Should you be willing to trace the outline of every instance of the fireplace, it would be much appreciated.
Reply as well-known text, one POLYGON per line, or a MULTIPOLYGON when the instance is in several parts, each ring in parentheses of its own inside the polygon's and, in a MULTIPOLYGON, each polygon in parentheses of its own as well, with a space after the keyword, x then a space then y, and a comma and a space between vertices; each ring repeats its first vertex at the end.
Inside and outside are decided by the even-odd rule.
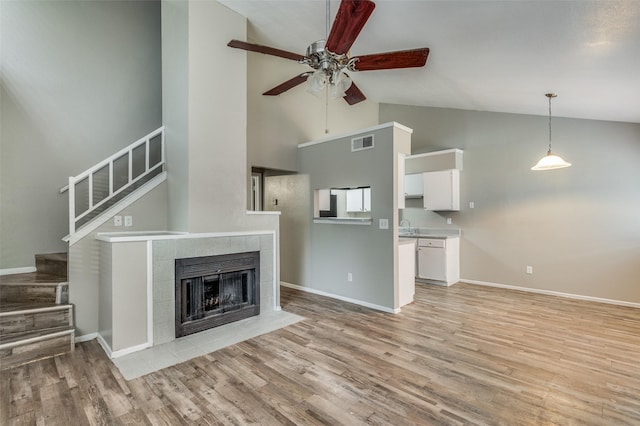
POLYGON ((260 251, 180 259, 175 259, 175 337, 180 337, 260 314, 259 266, 260 262, 260 251))

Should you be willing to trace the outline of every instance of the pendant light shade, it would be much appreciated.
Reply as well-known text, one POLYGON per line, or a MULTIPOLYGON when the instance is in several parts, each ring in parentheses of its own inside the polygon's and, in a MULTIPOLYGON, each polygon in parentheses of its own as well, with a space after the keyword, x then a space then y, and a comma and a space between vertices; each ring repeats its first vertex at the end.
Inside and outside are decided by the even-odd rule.
POLYGON ((538 161, 537 164, 530 169, 536 171, 546 170, 550 170, 569 167, 572 164, 567 162, 559 156, 552 154, 551 147, 551 99, 558 96, 556 94, 550 93, 545 94, 549 101, 549 144, 547 154, 538 161))

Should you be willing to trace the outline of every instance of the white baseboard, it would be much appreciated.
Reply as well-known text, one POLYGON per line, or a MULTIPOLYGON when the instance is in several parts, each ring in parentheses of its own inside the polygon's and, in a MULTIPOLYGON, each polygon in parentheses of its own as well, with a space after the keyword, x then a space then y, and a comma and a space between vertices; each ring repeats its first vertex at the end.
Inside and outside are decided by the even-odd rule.
POLYGON ((369 308, 389 313, 399 313, 401 310, 398 308, 394 309, 379 305, 374 304, 356 299, 354 299, 318 290, 311 288, 289 283, 280 280, 280 285, 286 287, 327 297, 366 307, 369 308))
POLYGON ((30 267, 10 268, 4 269, 0 269, 0 276, 27 273, 31 273, 36 272, 36 268, 32 266, 30 267))
POLYGON ((501 288, 548 295, 562 297, 572 299, 597 302, 623 306, 636 308, 640 308, 640 303, 624 301, 582 295, 546 290, 517 286, 502 284, 461 278, 460 282, 477 285, 501 288))
POLYGON ((84 335, 75 337, 75 342, 78 343, 89 341, 97 338, 98 334, 96 333, 92 333, 84 335))
POLYGON ((115 351, 113 351, 109 345, 99 333, 96 333, 96 337, 98 342, 105 352, 110 359, 114 359, 136 352, 149 348, 152 346, 149 342, 146 343, 115 351))
POLYGON ((103 349, 104 351, 111 360, 112 357, 112 352, 110 347, 104 339, 99 333, 96 333, 96 338, 98 342, 103 349))
POLYGON ((153 345, 149 343, 144 343, 139 345, 138 345, 119 350, 111 352, 111 358, 113 359, 117 358, 136 352, 152 347, 153 345))

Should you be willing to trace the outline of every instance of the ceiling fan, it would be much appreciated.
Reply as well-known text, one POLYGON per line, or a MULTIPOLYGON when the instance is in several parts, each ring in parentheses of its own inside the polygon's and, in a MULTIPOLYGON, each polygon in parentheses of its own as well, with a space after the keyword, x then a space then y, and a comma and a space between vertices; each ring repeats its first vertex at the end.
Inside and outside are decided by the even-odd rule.
POLYGON ((262 94, 272 96, 278 95, 307 81, 311 92, 321 92, 327 85, 332 92, 333 97, 343 97, 350 106, 367 99, 360 90, 351 80, 345 70, 351 72, 420 67, 425 66, 430 48, 423 48, 350 57, 349 51, 374 9, 376 4, 370 0, 342 0, 327 39, 316 41, 307 47, 306 54, 302 55, 271 47, 235 40, 231 40, 227 45, 231 47, 285 58, 310 66, 314 70, 302 73, 262 94))

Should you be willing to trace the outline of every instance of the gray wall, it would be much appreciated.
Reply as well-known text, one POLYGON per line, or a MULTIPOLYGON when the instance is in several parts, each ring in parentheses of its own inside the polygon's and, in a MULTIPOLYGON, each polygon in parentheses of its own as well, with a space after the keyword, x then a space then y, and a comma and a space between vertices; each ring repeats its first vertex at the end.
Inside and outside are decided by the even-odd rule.
POLYGON ((66 251, 66 244, 60 240, 68 233, 68 202, 66 194, 60 195, 57 190, 66 185, 69 176, 79 173, 151 131, 161 126, 161 78, 160 3, 153 1, 1 1, 0 6, 1 73, 0 163, 0 270, 34 265, 33 254, 66 251))
POLYGON ((189 204, 188 177, 188 104, 189 97, 188 82, 188 2, 181 0, 164 0, 161 4, 162 28, 162 101, 163 105, 162 118, 165 129, 167 167, 171 171, 168 176, 169 210, 169 225, 171 230, 178 231, 188 231, 188 209, 184 207, 189 204))
POLYGON ((464 169, 461 174, 461 211, 456 213, 430 213, 415 207, 404 210, 402 216, 410 219, 412 226, 445 227, 446 217, 452 217, 454 226, 462 228, 461 253, 461 277, 465 279, 638 303, 640 299, 640 176, 640 124, 557 118, 553 117, 553 151, 574 164, 570 168, 540 172, 531 171, 530 167, 546 152, 548 140, 548 117, 381 104, 379 118, 383 121, 396 120, 414 129, 412 144, 413 153, 449 148, 464 148, 464 169), (534 275, 525 274, 526 264, 534 267, 534 275), (469 209, 469 201, 475 201, 475 209, 469 209))
POLYGON ((312 206, 314 189, 371 186, 371 209, 372 225, 347 225, 312 223, 312 211, 308 212, 306 222, 309 227, 308 256, 295 261, 310 261, 301 277, 309 281, 292 283, 316 290, 392 309, 395 305, 396 260, 395 249, 394 223, 398 216, 394 183, 397 146, 394 150, 394 127, 390 126, 371 132, 367 131, 361 135, 375 134, 375 148, 351 153, 350 140, 354 135, 300 148, 298 153, 300 173, 309 174, 309 191, 306 196, 312 206), (379 229, 378 224, 380 218, 389 219, 390 228, 385 230, 379 229), (347 273, 353 273, 353 282, 347 282, 347 273))
POLYGON ((313 208, 310 197, 309 175, 303 174, 296 175, 274 176, 264 177, 264 210, 281 212, 280 219, 281 226, 280 231, 281 280, 290 284, 308 283, 310 279, 309 271, 310 257, 309 241, 310 237, 310 219, 313 213, 313 208), (278 199, 278 204, 273 206, 272 199, 278 199))
POLYGON ((74 304, 74 317, 76 328, 76 337, 90 335, 99 331, 99 323, 110 324, 113 319, 110 313, 100 310, 101 305, 109 306, 111 302, 112 288, 100 288, 100 274, 104 272, 103 280, 113 277, 113 273, 102 271, 100 260, 100 242, 95 239, 97 232, 130 232, 164 230, 168 229, 167 204, 167 182, 164 182, 143 197, 120 212, 122 216, 131 215, 133 219, 133 227, 115 227, 112 220, 108 221, 84 238, 69 247, 69 294, 70 302, 74 304), (108 298, 101 300, 103 296, 108 298))

